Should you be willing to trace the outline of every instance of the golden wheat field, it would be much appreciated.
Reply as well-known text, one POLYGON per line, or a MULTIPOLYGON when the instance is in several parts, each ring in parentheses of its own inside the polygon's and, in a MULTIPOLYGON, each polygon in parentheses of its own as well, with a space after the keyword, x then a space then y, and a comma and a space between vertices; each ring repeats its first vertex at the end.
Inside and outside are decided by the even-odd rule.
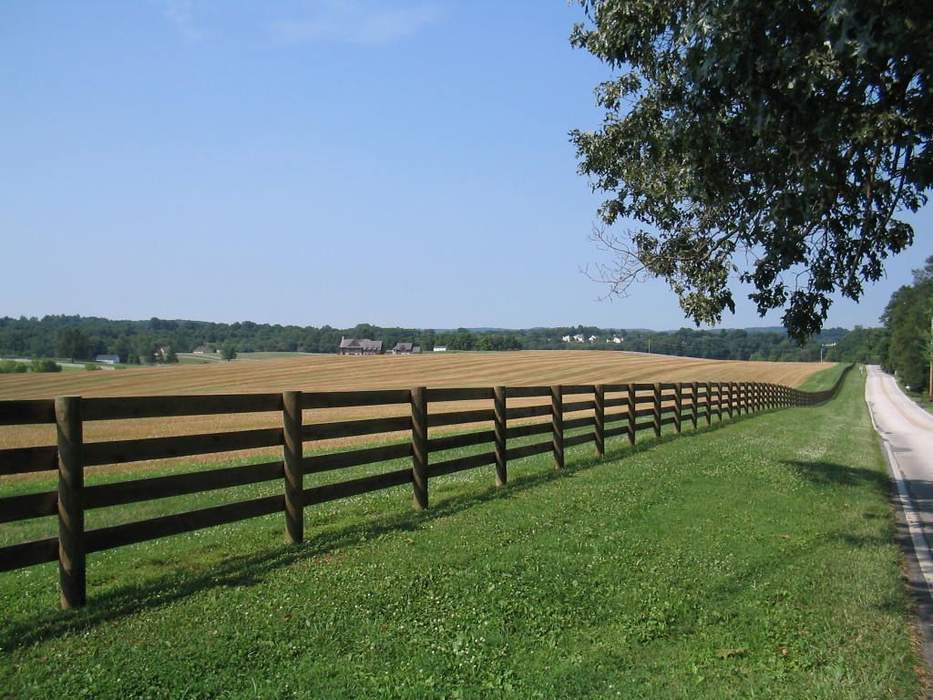
MULTIPOLYGON (((0 375, 0 399, 31 399, 70 395, 91 397, 303 391, 405 388, 414 386, 457 387, 504 385, 581 384, 668 381, 760 381, 796 386, 827 364, 720 361, 623 352, 549 351, 523 351, 504 353, 462 353, 395 356, 346 357, 327 355, 195 365, 181 365, 108 371, 0 375)), ((89 442, 113 439, 206 433, 281 425, 281 416, 270 412, 238 415, 86 422, 84 439, 89 442)), ((54 444, 53 425, 0 427, 0 448, 54 444)), ((407 411, 405 405, 305 411, 304 423, 379 416, 398 415, 407 411)), ((453 402, 431 406, 431 412, 481 407, 472 402, 453 402)), ((329 441, 324 447, 359 442, 360 438, 329 441)), ((226 454, 217 458, 229 459, 240 455, 226 454)))

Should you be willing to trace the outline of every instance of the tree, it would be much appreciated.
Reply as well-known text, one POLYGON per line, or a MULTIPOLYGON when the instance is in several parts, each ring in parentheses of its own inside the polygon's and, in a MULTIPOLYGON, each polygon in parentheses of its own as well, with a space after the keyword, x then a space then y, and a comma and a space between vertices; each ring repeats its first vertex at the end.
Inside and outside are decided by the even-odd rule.
POLYGON ((88 359, 90 352, 90 344, 88 338, 80 329, 74 328, 66 328, 61 330, 58 334, 56 345, 57 354, 62 357, 68 357, 73 361, 76 359, 88 359))
POLYGON ((113 347, 113 353, 119 356, 121 362, 129 364, 138 364, 138 355, 134 359, 134 354, 130 340, 127 336, 122 336, 116 342, 113 347))
POLYGON ((235 359, 237 355, 237 352, 234 345, 227 343, 222 346, 221 353, 223 360, 229 361, 235 359))
POLYGON ((895 217, 900 210, 917 211, 933 181, 933 100, 929 38, 933 33, 933 16, 923 3, 852 0, 793 2, 786 0, 578 0, 588 19, 573 29, 571 44, 586 49, 620 74, 597 87, 597 103, 606 113, 597 132, 571 131, 582 173, 590 177, 593 188, 606 194, 594 238, 611 254, 611 262, 596 267, 594 276, 610 284, 610 293, 622 293, 645 274, 664 278, 678 295, 683 311, 697 323, 718 323, 726 309, 735 311, 731 283, 736 278, 754 287, 750 295, 760 314, 781 308, 788 333, 799 342, 822 329, 834 293, 858 300, 865 282, 881 278, 885 258, 906 248, 914 240, 911 226, 895 217), (627 219, 636 227, 620 235, 612 226, 627 219))
POLYGON ((933 319, 931 319, 930 332, 928 337, 926 347, 926 360, 928 367, 928 380, 927 384, 928 400, 933 402, 933 319))
POLYGON ((37 373, 53 373, 62 371, 62 366, 50 359, 46 359, 34 358, 31 362, 30 367, 31 371, 37 373))
POLYGON ((914 271, 913 284, 901 287, 893 294, 882 316, 887 336, 887 345, 884 350, 883 365, 888 369, 896 372, 903 383, 918 390, 927 385, 929 374, 928 344, 933 316, 933 256, 929 256, 924 269, 914 271))

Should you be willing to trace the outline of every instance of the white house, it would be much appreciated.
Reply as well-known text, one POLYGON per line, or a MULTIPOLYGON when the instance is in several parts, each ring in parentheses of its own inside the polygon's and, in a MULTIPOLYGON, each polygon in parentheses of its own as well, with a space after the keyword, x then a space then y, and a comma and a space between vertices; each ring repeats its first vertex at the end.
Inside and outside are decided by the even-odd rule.
POLYGON ((443 345, 435 345, 433 349, 434 352, 446 352, 447 350, 447 346, 443 345))
POLYGON ((582 334, 576 334, 572 337, 574 342, 582 343, 586 342, 586 337, 582 334))
POLYGON ((571 342, 572 338, 570 335, 565 335, 561 337, 562 342, 568 343, 571 342))
POLYGON ((591 344, 595 343, 599 340, 597 336, 593 335, 592 335, 588 337, 588 342, 591 344))
POLYGON ((624 339, 623 337, 618 336, 614 336, 610 339, 607 339, 607 343, 622 344, 624 339))
POLYGON ((95 359, 96 362, 104 364, 113 365, 119 363, 120 359, 118 355, 101 354, 96 356, 95 359))

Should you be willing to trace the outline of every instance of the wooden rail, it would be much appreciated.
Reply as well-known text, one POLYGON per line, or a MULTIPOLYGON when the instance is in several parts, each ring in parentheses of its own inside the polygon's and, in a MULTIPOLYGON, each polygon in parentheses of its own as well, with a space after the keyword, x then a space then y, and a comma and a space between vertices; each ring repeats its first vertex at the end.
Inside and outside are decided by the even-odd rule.
POLYGON ((782 385, 747 383, 641 383, 465 388, 419 388, 396 390, 114 398, 59 397, 53 400, 0 401, 0 425, 55 424, 57 445, 0 450, 0 476, 58 470, 58 490, 0 498, 0 524, 51 515, 58 518, 58 536, 0 547, 0 572, 58 560, 62 608, 80 607, 86 600, 86 554, 283 511, 287 542, 303 541, 304 507, 409 483, 415 509, 429 508, 429 478, 494 465, 495 483, 502 488, 508 483, 508 462, 533 455, 552 453, 555 470, 564 467, 565 448, 593 441, 598 457, 605 455, 607 438, 625 436, 633 445, 638 432, 649 430, 658 436, 666 424, 681 432, 686 420, 695 430, 702 418, 708 426, 715 417, 821 403, 835 396, 851 364, 828 391, 806 392, 782 385), (85 421, 263 412, 280 412, 283 427, 209 434, 86 443, 82 440, 85 421), (281 494, 85 531, 85 511, 275 480, 282 480, 281 494), (88 486, 83 485, 86 469, 103 465, 249 449, 281 445, 282 460, 88 486), (303 424, 303 409, 388 405, 405 406, 410 415, 303 424), (404 442, 304 456, 304 444, 309 441, 405 432, 404 442), (306 478, 319 473, 408 458, 412 467, 325 485, 306 485, 306 478), (488 408, 432 412, 430 408, 451 401, 489 401, 488 408), (481 424, 481 429, 454 435, 430 436, 433 427, 481 424), (476 446, 479 453, 432 461, 431 457, 449 450, 476 446), (513 398, 538 399, 537 405, 508 406, 513 398), (526 444, 510 445, 509 441, 539 435, 547 438, 526 444), (511 421, 543 417, 548 420, 509 425, 511 421))

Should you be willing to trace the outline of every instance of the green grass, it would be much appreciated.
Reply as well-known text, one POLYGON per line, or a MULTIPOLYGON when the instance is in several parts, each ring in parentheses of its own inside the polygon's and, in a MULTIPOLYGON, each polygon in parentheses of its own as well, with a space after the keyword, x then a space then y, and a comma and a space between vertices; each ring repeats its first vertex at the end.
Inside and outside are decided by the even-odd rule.
MULTIPOLYGON (((510 464, 510 487, 496 491, 490 468, 431 480, 431 509, 421 514, 410 511, 410 489, 400 488, 306 509, 306 541, 301 547, 282 545, 283 517, 272 516, 90 556, 88 608, 69 614, 57 612, 56 569, 49 564, 0 576, 0 695, 49 697, 670 697, 899 698, 919 696, 885 475, 882 458, 862 401, 862 379, 852 371, 838 400, 820 407, 778 411, 631 448, 616 439, 602 463, 591 458, 591 446, 568 450, 568 467, 558 476, 544 456, 510 464)), ((0 527, 5 541, 25 540, 34 523, 0 527)))
MULTIPOLYGON (((845 370, 849 363, 839 363, 817 372, 810 376, 798 388, 805 391, 809 391, 813 392, 826 390, 832 388, 840 374, 845 370)), ((857 368, 853 368, 852 372, 858 372, 857 368)))

